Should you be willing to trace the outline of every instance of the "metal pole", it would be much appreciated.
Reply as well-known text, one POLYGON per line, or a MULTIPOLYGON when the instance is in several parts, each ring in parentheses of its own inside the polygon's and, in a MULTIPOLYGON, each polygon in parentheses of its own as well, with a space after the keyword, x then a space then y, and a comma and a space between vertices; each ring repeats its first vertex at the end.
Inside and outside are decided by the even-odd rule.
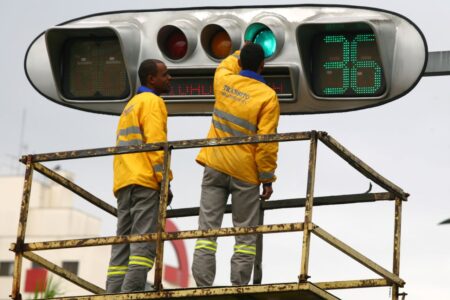
POLYGON ((31 156, 27 156, 26 165, 26 169, 24 183, 20 215, 17 235, 16 246, 14 250, 15 254, 15 258, 13 278, 13 282, 11 298, 15 300, 21 300, 22 298, 20 291, 21 271, 22 267, 23 253, 23 248, 25 237, 29 205, 31 189, 33 171, 32 160, 31 156))
POLYGON ((313 284, 318 287, 324 290, 350 289, 357 288, 383 287, 387 287, 391 286, 390 280, 382 279, 362 279, 360 280, 348 280, 344 281, 322 282, 314 282, 313 284))
POLYGON ((158 227, 157 232, 158 236, 156 244, 156 254, 155 275, 154 286, 157 291, 161 291, 163 287, 162 286, 162 271, 163 263, 164 245, 164 241, 163 236, 165 232, 166 218, 166 210, 168 202, 169 182, 171 155, 172 150, 167 143, 164 147, 164 163, 163 176, 161 184, 160 197, 160 203, 158 219, 158 227))
MULTIPOLYGON (((314 206, 335 205, 345 204, 364 203, 380 201, 391 201, 395 200, 395 195, 386 192, 382 193, 370 193, 346 195, 314 197, 314 206)), ((306 198, 295 198, 291 199, 265 201, 263 204, 263 209, 268 210, 292 208, 297 208, 304 207, 306 202, 306 198)), ((198 216, 199 212, 199 207, 192 207, 188 208, 184 208, 168 210, 167 213, 167 218, 173 218, 194 216, 198 216)), ((225 214, 233 212, 230 204, 228 204, 225 209, 225 214)))
POLYGON ((299 282, 306 282, 309 277, 308 274, 309 254, 310 248, 310 240, 312 221, 312 215, 314 192, 315 174, 316 168, 317 146, 317 132, 313 131, 312 130, 310 148, 309 163, 308 174, 307 189, 305 209, 303 242, 302 247, 301 267, 299 279, 299 282))
MULTIPOLYGON (((264 233, 264 234, 284 232, 288 232, 303 231, 304 227, 304 223, 287 223, 285 224, 278 224, 264 225, 252 227, 240 227, 218 228, 206 230, 193 230, 163 233, 161 239, 165 241, 169 240, 192 239, 197 238, 231 236, 254 234, 264 233)), ((69 248, 74 248, 100 246, 118 244, 142 242, 156 242, 158 239, 158 233, 150 233, 148 234, 139 234, 124 236, 118 236, 65 240, 47 241, 27 243, 23 244, 23 251, 35 251, 69 248)), ((13 251, 16 249, 16 243, 12 243, 9 250, 13 251)))
MULTIPOLYGON (((259 234, 257 235, 256 246, 256 254, 254 266, 253 277, 253 284, 261 284, 262 280, 262 263, 263 241, 263 234, 259 234)), ((264 204, 265 200, 261 199, 260 202, 259 221, 258 225, 263 225, 264 223, 264 204)))
MULTIPOLYGON (((400 272, 400 254, 401 232, 401 228, 402 206, 402 201, 398 196, 395 200, 395 215, 394 236, 394 240, 393 263, 393 273, 398 276, 400 272)), ((399 292, 399 286, 396 284, 392 284, 392 300, 398 300, 399 292)))

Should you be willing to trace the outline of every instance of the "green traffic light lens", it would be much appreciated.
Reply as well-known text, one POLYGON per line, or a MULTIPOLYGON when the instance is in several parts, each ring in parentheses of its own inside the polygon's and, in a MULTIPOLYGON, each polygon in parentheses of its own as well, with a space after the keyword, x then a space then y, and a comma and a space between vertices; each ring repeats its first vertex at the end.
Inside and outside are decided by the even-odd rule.
POLYGON ((250 25, 247 29, 245 33, 245 40, 258 44, 264 49, 265 58, 268 58, 275 54, 277 42, 275 35, 266 25, 259 23, 255 23, 250 25))
POLYGON ((276 39, 272 31, 268 30, 262 30, 255 36, 254 43, 261 45, 264 51, 265 57, 266 58, 270 57, 271 56, 275 53, 276 47, 276 39))

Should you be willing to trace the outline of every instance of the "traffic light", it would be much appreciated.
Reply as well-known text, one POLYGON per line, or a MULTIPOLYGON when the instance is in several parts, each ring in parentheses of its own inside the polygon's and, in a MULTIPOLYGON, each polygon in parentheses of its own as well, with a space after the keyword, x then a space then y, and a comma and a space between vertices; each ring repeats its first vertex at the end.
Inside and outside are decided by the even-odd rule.
POLYGON ((118 115, 140 85, 137 72, 140 63, 147 58, 155 58, 165 62, 172 77, 171 90, 168 95, 163 95, 170 115, 207 115, 212 113, 214 101, 213 78, 216 67, 221 60, 242 47, 246 40, 260 44, 264 51, 266 62, 263 74, 267 83, 277 92, 283 114, 327 113, 360 109, 380 105, 402 97, 414 87, 423 75, 427 60, 427 47, 425 39, 419 29, 408 19, 395 13, 372 8, 343 6, 305 5, 286 6, 197 8, 104 13, 77 19, 48 29, 30 45, 25 60, 26 70, 29 80, 36 89, 48 98, 60 104, 87 111, 118 115))

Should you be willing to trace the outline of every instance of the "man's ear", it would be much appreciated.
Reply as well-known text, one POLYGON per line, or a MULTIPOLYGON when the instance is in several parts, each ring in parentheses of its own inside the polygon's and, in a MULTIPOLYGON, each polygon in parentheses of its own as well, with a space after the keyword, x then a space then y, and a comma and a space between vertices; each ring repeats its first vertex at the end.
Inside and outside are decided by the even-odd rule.
POLYGON ((146 79, 147 83, 146 81, 146 85, 150 84, 153 85, 154 77, 150 74, 149 74, 146 79))
POLYGON ((241 69, 242 69, 242 66, 240 58, 238 60, 238 64, 241 69))
POLYGON ((262 73, 262 72, 264 68, 264 60, 262 60, 258 68, 258 72, 256 73, 260 73, 258 74, 262 73))

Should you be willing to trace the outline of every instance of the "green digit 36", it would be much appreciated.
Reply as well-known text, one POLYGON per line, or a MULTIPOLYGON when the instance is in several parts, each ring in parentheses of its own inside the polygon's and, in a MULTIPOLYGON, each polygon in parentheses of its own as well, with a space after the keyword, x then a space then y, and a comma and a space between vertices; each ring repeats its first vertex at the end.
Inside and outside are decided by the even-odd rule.
POLYGON ((351 42, 343 35, 329 35, 325 36, 323 41, 326 43, 342 43, 343 54, 342 55, 342 61, 330 61, 323 64, 324 70, 337 69, 342 69, 342 87, 328 87, 324 88, 323 93, 330 95, 342 95, 350 88, 357 94, 374 94, 381 86, 382 81, 381 76, 382 70, 379 64, 373 60, 358 60, 358 43, 363 42, 375 42, 375 34, 357 34, 351 42), (374 73, 374 80, 372 86, 358 86, 357 76, 359 68, 372 68, 374 73))

